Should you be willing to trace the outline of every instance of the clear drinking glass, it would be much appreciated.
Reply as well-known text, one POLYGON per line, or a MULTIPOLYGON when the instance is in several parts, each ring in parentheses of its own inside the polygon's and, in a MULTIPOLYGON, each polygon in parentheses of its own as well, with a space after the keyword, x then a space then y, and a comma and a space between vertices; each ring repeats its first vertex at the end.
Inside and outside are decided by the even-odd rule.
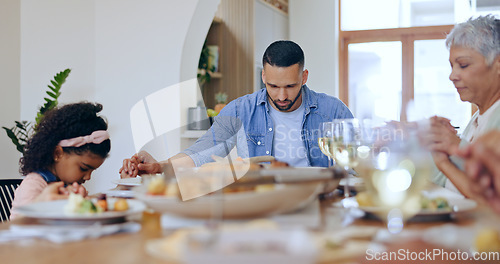
POLYGON ((333 129, 333 122, 324 122, 320 124, 318 141, 318 145, 322 153, 328 157, 328 167, 332 167, 335 163, 333 155, 330 151, 330 147, 332 139, 333 129))
POLYGON ((332 139, 330 149, 331 154, 334 156, 336 163, 344 168, 345 174, 344 195, 346 198, 350 196, 349 183, 349 173, 351 169, 357 166, 358 162, 358 152, 364 150, 364 143, 362 129, 362 121, 357 119, 338 119, 332 121, 332 139))
POLYGON ((432 161, 428 152, 423 149, 419 144, 415 133, 399 128, 392 128, 386 127, 378 131, 370 147, 369 155, 358 158, 357 172, 364 178, 368 194, 377 209, 374 213, 387 223, 388 230, 392 233, 397 233, 402 230, 404 221, 415 215, 421 209, 420 202, 421 193, 432 170, 432 161))

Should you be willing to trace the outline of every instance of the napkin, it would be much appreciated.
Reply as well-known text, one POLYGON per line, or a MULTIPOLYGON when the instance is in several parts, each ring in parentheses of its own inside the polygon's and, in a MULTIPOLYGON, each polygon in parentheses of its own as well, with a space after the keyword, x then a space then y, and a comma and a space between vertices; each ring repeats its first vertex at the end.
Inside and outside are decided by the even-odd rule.
POLYGON ((87 239, 94 239, 99 237, 122 232, 136 232, 140 230, 141 226, 139 223, 133 222, 126 222, 126 223, 102 225, 103 224, 98 223, 86 226, 78 225, 79 226, 71 225, 20 225, 12 224, 9 230, 0 230, 0 242, 6 242, 16 240, 32 239, 36 238, 43 239, 56 243, 60 243, 76 241, 87 239))

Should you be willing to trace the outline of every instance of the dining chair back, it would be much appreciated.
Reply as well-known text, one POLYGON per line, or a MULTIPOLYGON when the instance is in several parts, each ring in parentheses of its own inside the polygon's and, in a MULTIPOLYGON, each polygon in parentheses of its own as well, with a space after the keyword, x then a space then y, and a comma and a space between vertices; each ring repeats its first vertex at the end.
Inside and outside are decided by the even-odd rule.
POLYGON ((11 206, 12 208, 12 204, 14 197, 14 193, 16 189, 20 184, 22 181, 22 179, 0 179, 0 222, 2 222, 9 221, 11 206))

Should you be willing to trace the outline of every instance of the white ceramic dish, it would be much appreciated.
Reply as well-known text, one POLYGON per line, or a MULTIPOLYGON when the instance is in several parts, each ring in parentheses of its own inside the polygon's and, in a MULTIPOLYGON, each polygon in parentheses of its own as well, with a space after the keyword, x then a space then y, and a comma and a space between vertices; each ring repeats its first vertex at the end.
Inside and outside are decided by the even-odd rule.
POLYGON ((282 168, 275 168, 265 169, 260 172, 261 175, 268 176, 274 176, 279 181, 290 182, 298 182, 311 179, 325 180, 324 189, 321 191, 326 193, 335 190, 339 185, 340 179, 332 179, 332 172, 325 168, 321 167, 286 167, 282 168))
MULTIPOLYGON (((17 208, 18 213, 24 216, 41 220, 59 221, 82 222, 90 222, 111 221, 115 219, 119 219, 131 215, 142 212, 146 207, 142 202, 135 200, 127 200, 129 207, 129 209, 125 211, 106 211, 101 213, 91 214, 66 213, 64 208, 68 201, 69 200, 57 200, 53 201, 34 203, 17 208)), ((110 206, 114 203, 115 199, 109 197, 108 202, 110 206)))
POLYGON ((113 183, 118 185, 127 186, 131 186, 129 187, 136 186, 140 186, 142 183, 142 178, 140 177, 136 177, 134 178, 126 178, 114 180, 113 183))
POLYGON ((192 218, 209 218, 216 209, 217 203, 222 203, 223 213, 224 218, 240 219, 258 217, 267 215, 283 213, 293 211, 304 207, 316 199, 318 194, 322 192, 324 188, 324 184, 320 182, 314 183, 292 184, 277 184, 274 189, 261 192, 252 191, 222 194, 208 195, 186 201, 182 201, 175 197, 171 197, 146 194, 144 185, 134 189, 136 198, 144 202, 151 208, 157 211, 192 218))
MULTIPOLYGON (((350 176, 347 182, 350 189, 350 190, 358 192, 365 191, 366 189, 365 185, 364 180, 363 178, 354 176, 350 176)), ((346 179, 342 178, 339 183, 338 188, 339 189, 343 190, 346 184, 346 179)))
POLYGON ((133 198, 134 196, 134 192, 131 190, 108 190, 102 193, 106 194, 108 197, 112 197, 129 198, 133 198))
MULTIPOLYGON (((439 209, 433 210, 427 209, 423 209, 416 214, 411 220, 416 221, 428 221, 444 219, 449 219, 452 214, 461 213, 467 212, 477 207, 477 203, 473 200, 462 198, 447 198, 449 204, 452 209, 439 209)), ((362 207, 358 207, 367 213, 376 214, 382 210, 378 207, 362 207)))

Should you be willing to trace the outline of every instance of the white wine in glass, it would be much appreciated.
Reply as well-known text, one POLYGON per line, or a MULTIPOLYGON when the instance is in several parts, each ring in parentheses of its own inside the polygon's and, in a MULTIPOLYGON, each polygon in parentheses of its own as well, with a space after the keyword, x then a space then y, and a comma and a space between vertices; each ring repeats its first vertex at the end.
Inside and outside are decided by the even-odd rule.
POLYGON ((338 141, 334 140, 330 146, 330 150, 334 157, 337 163, 345 168, 353 168, 357 166, 358 162, 358 150, 359 144, 342 143, 342 138, 338 141))
POLYGON ((350 196, 349 183, 349 173, 350 169, 358 165, 358 149, 363 146, 362 130, 362 122, 357 119, 337 119, 332 121, 333 131, 332 135, 333 141, 330 147, 330 151, 333 155, 337 163, 344 168, 346 177, 345 176, 344 195, 346 198, 350 196))
POLYGON ((331 150, 332 140, 333 140, 332 136, 333 130, 332 122, 324 122, 320 124, 320 133, 318 139, 318 145, 322 153, 328 157, 328 167, 330 167, 332 162, 334 158, 333 153, 329 150, 331 150))
POLYGON ((371 149, 370 155, 365 158, 360 158, 357 168, 358 173, 364 178, 368 193, 377 209, 374 213, 382 219, 387 221, 387 226, 390 232, 396 233, 402 230, 403 226, 403 222, 410 218, 419 212, 421 208, 420 202, 422 189, 424 188, 429 177, 432 171, 432 162, 427 152, 418 146, 414 139, 392 139, 384 143, 377 142, 378 146, 371 149))

